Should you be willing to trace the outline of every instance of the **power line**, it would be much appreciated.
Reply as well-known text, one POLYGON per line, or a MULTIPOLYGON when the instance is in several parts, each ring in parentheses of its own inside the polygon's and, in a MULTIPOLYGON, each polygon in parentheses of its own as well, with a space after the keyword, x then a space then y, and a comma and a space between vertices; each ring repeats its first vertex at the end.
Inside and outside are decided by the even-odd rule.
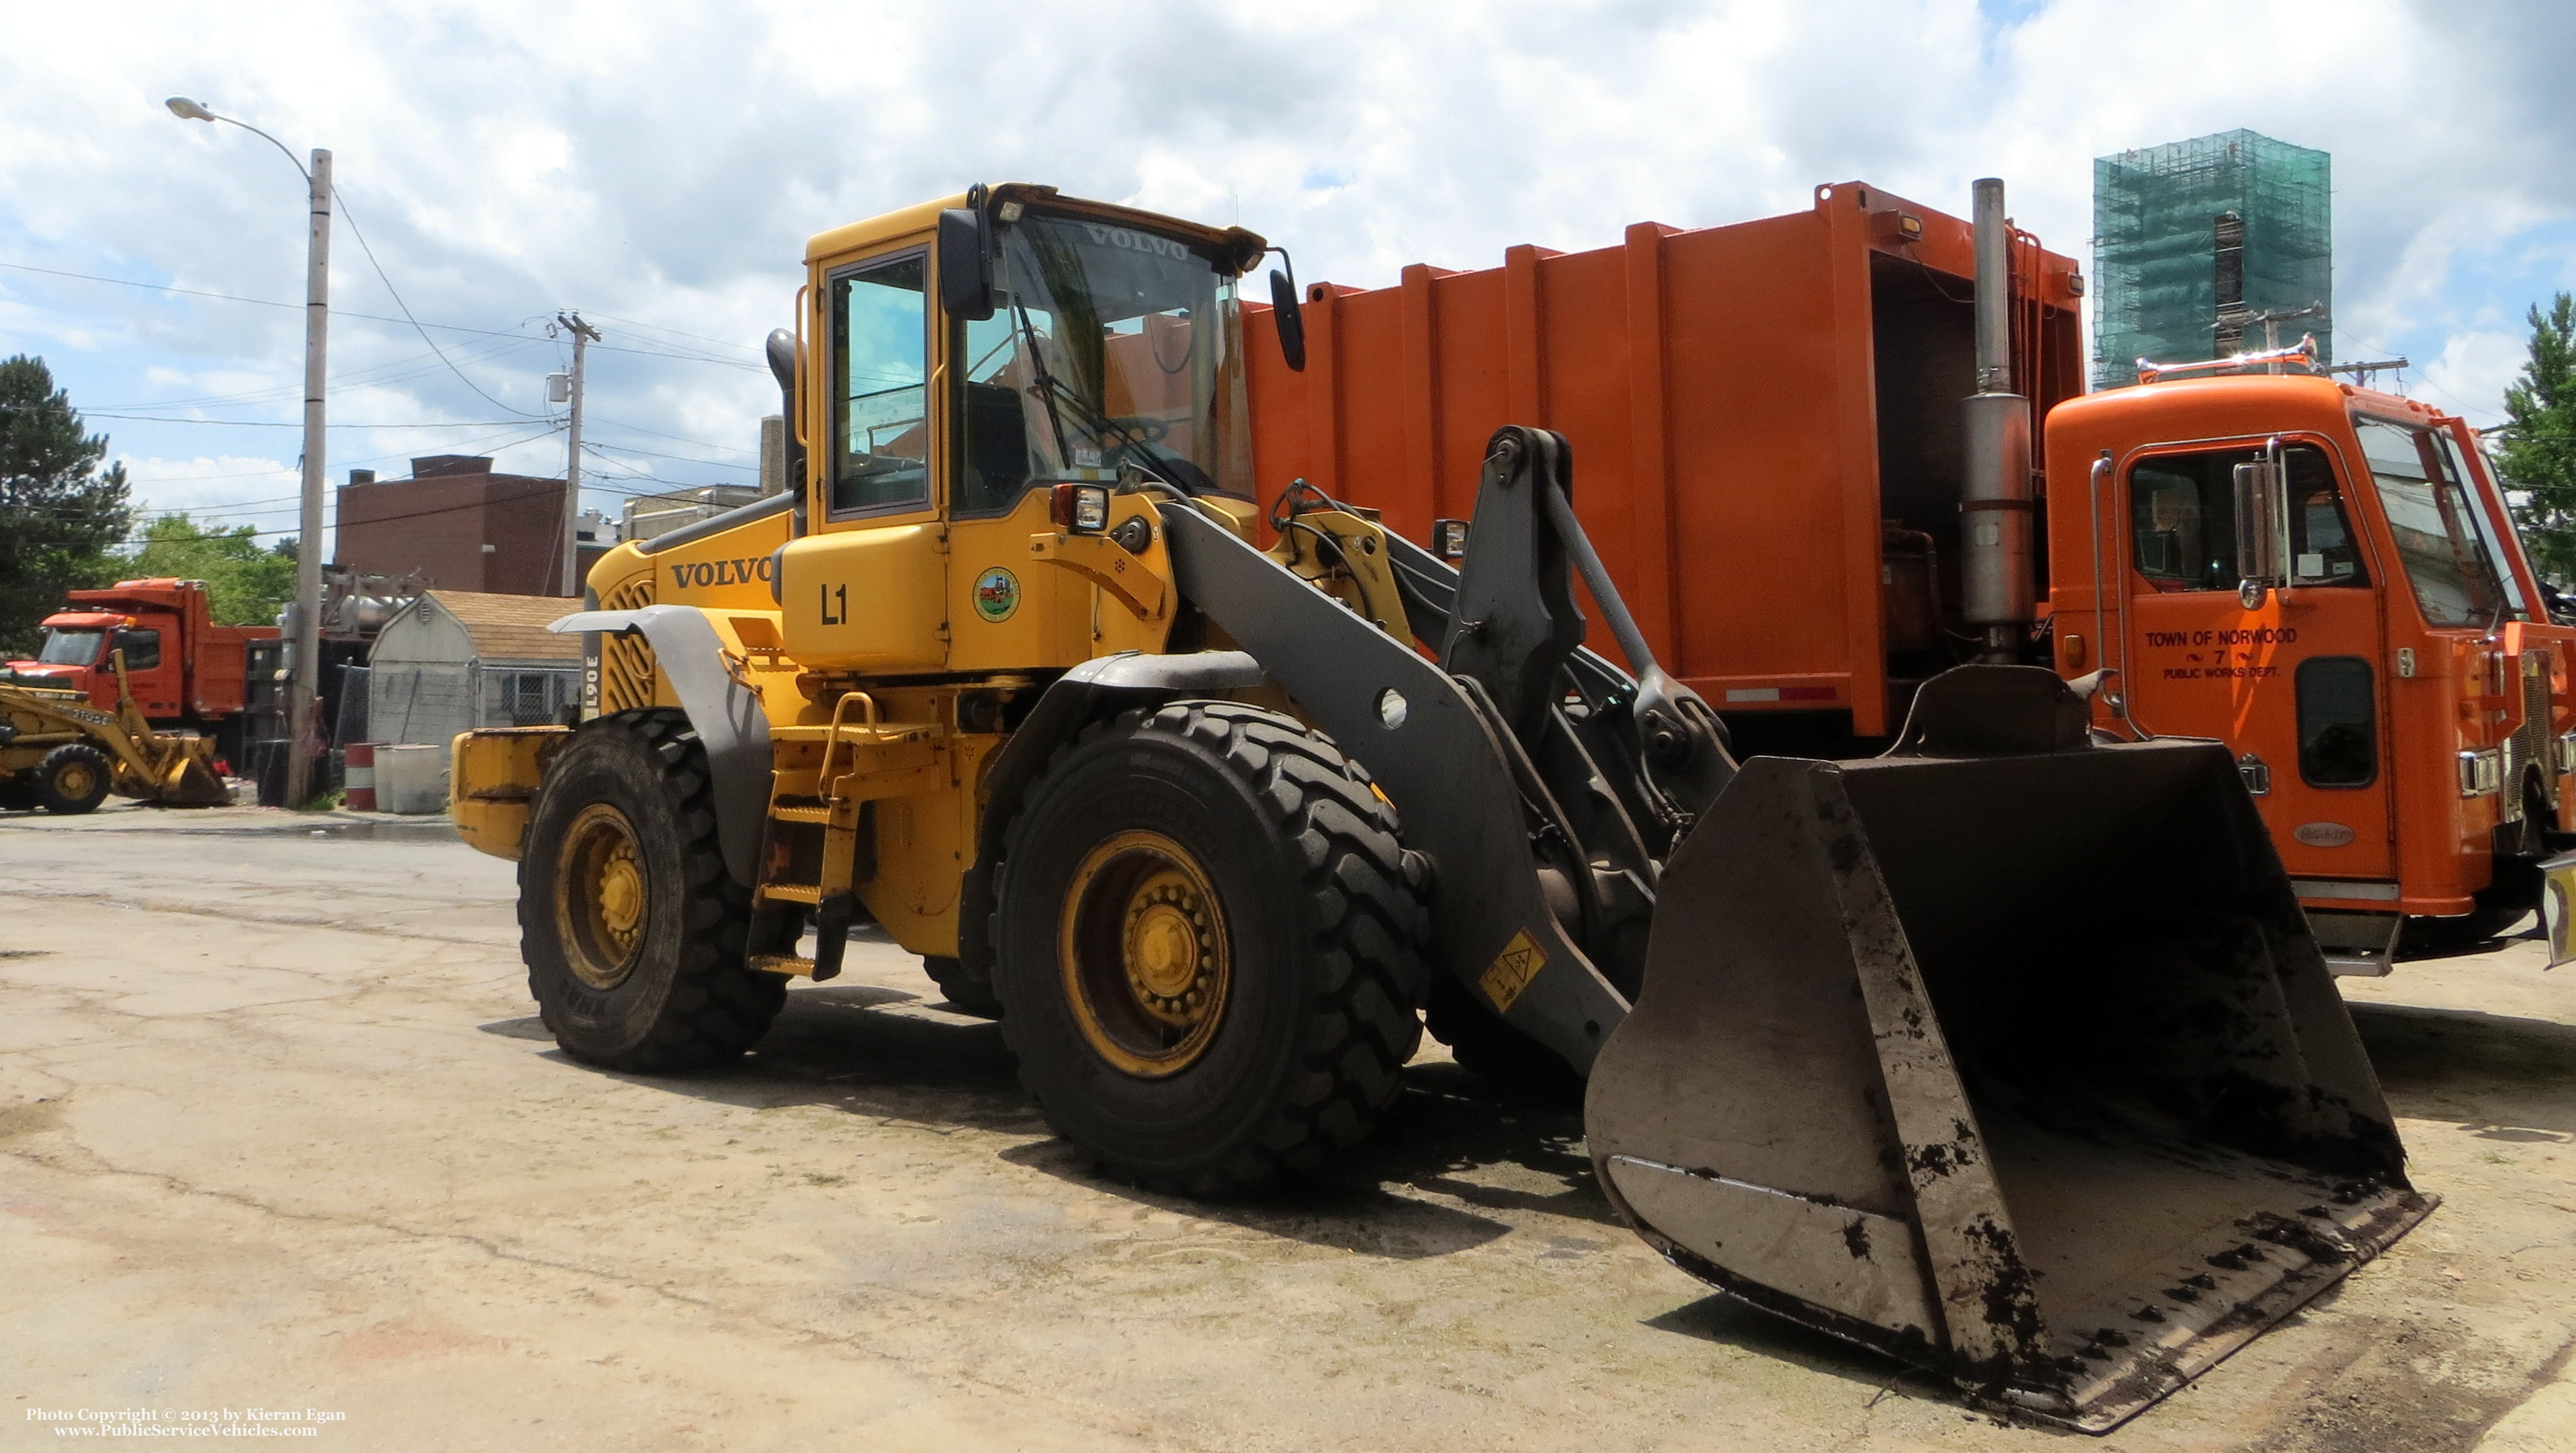
MULTIPOLYGON (((489 501, 475 500, 453 505, 372 518, 358 523, 369 525, 391 523, 407 519, 420 518, 467 509, 485 508, 489 501)), ((300 527, 251 531, 251 537, 283 536, 300 534, 300 527)), ((505 448, 547 437, 559 430, 550 428, 495 447, 505 448)), ((147 538, 138 537, 121 542, 127 544, 149 543, 147 538)), ((331 527, 338 528, 336 519, 331 527)), ((527 491, 532 495, 539 491, 527 491)))
MULTIPOLYGON (((306 305, 64 270, 0 261, 0 268, 138 289, 254 305, 303 311, 306 305)), ((334 308, 327 311, 333 317, 498 338, 530 339, 531 335, 520 332, 480 328, 361 313, 334 308)), ((765 365, 710 357, 692 353, 601 344, 597 346, 621 352, 765 372, 765 365)))
MULTIPOLYGON (((89 281, 143 290, 178 294, 253 305, 302 311, 307 305, 223 293, 0 261, 0 268, 89 281)), ((413 320, 352 312, 335 308, 329 310, 332 317, 397 324, 493 337, 526 338, 528 334, 445 324, 423 324, 413 320)))
MULTIPOLYGON (((231 504, 192 506, 191 508, 211 513, 242 509, 252 505, 273 504, 285 500, 301 500, 299 496, 273 497, 231 504)), ((340 461, 343 467, 381 463, 386 460, 410 457, 407 450, 340 461)), ((446 446, 452 450, 472 449, 488 444, 501 435, 492 435, 479 439, 460 441, 446 446)), ((169 480, 145 480, 129 482, 129 489, 150 487, 169 480)), ((292 467, 282 466, 278 470, 258 472, 262 474, 292 474, 296 472, 292 467)), ((258 477, 254 475, 239 476, 208 476, 180 478, 258 477)), ((517 440, 495 447, 508 448, 526 440, 517 440)), ((518 428, 514 423, 510 432, 518 428)))
POLYGON ((595 316, 658 332, 670 333, 677 336, 727 347, 753 352, 762 351, 755 346, 686 332, 657 325, 598 312, 593 310, 595 316))
MULTIPOLYGON (((204 408, 242 406, 301 399, 300 383, 230 394, 165 400, 87 405, 87 411, 144 410, 167 408, 204 408)), ((378 387, 436 371, 437 365, 415 367, 411 366, 434 355, 422 354, 330 376, 328 382, 333 388, 378 387)), ((487 359, 504 356, 543 343, 541 338, 505 338, 498 343, 480 342, 469 346, 483 351, 478 356, 460 348, 460 356, 477 356, 487 359)))
MULTIPOLYGON (((209 426, 303 429, 301 421, 268 421, 200 419, 83 410, 81 416, 123 420, 209 426)), ((444 423, 331 423, 326 426, 332 429, 435 429, 489 427, 498 424, 519 424, 520 420, 464 421, 444 423)), ((542 421, 544 416, 529 416, 542 421)))
POLYGON ((649 457, 684 462, 698 463, 705 466, 741 472, 757 473, 757 466, 722 462, 685 456, 628 445, 607 445, 603 446, 586 446, 586 452, 595 452, 598 447, 612 448, 622 453, 640 454, 649 457))
POLYGON ((620 428, 678 442, 683 442, 740 454, 757 454, 757 449, 725 444, 687 436, 681 436, 592 414, 590 418, 596 422, 605 423, 620 428))
POLYGON ((419 323, 377 259, 339 189, 333 184, 331 191, 370 264, 409 322, 451 372, 472 391, 507 412, 529 419, 546 418, 541 414, 530 414, 505 403, 487 392, 465 375, 419 323))

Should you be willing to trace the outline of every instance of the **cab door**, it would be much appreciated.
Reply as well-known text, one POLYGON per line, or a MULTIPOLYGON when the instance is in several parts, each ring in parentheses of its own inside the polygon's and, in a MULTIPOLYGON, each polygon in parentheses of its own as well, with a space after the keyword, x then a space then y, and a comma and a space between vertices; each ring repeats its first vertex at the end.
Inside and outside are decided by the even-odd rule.
POLYGON ((873 675, 937 672, 948 668, 948 538, 932 491, 939 432, 933 417, 933 339, 928 248, 911 245, 830 270, 818 290, 825 386, 810 415, 821 437, 810 502, 814 530, 784 546, 777 575, 783 637, 801 662, 873 675))
POLYGON ((2289 443, 2282 452, 2289 507, 2290 583, 2249 610, 2239 598, 2234 499, 2234 468, 2263 457, 2262 442, 2142 449, 2124 470, 2130 564, 2124 627, 2127 709, 2137 727, 2157 735, 2212 737, 2229 744, 2289 873, 2298 878, 2383 881, 2396 875, 2382 620, 2373 564, 2355 537, 2341 486, 2326 451, 2313 442, 2289 443))
MULTIPOLYGON (((127 686, 135 702, 148 718, 157 720, 176 717, 183 713, 180 663, 174 650, 165 651, 165 646, 175 647, 180 638, 175 617, 144 616, 137 624, 114 630, 109 649, 123 652, 127 686)), ((106 704, 112 709, 116 688, 112 663, 103 671, 104 694, 110 698, 106 704)))

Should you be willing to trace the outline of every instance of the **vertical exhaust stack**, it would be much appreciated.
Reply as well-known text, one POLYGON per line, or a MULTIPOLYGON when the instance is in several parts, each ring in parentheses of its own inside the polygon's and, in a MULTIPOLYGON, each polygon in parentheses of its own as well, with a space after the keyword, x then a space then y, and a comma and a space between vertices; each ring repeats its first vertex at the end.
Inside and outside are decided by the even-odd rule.
POLYGON ((1974 182, 1975 320, 1976 393, 1965 401, 1964 478, 1962 492, 1964 580, 1963 609, 1967 624, 1982 637, 1981 661, 2004 664, 2018 661, 2020 644, 2035 616, 2030 418, 2029 399, 2011 392, 2009 232, 2001 178, 1982 178, 1974 182))

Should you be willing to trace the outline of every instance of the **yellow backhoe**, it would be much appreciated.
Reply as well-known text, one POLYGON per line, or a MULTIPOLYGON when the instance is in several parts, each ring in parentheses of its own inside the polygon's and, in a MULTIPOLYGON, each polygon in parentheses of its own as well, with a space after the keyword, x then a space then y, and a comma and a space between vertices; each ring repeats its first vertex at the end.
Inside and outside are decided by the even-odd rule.
POLYGON ((0 810, 42 809, 56 815, 91 813, 111 793, 144 801, 183 806, 221 805, 231 799, 214 769, 214 742, 193 733, 156 731, 132 699, 122 650, 110 654, 120 693, 113 712, 91 706, 85 691, 51 689, 0 678, 0 810))
MULTIPOLYGON (((1186 1195, 1233 1195, 1315 1167, 1371 1133, 1427 1027, 1474 1071, 1587 1081, 1589 1148, 1613 1206, 1678 1267, 1771 1311, 1947 1373, 1975 1398, 2098 1432, 2171 1391, 2393 1241, 2427 1213, 2359 1041, 2226 749, 2206 741, 2096 742, 2082 701, 2044 669, 1967 666, 1927 683, 1895 748, 1870 761, 1736 760, 1709 706, 1657 667, 1573 514, 1572 452, 1554 433, 1509 426, 1491 436, 1468 542, 1437 555, 1306 487, 1256 517, 1237 283, 1269 250, 1257 237, 1005 184, 815 237, 796 331, 770 339, 793 433, 792 489, 692 528, 614 549, 590 573, 591 608, 554 626, 588 636, 592 708, 580 726, 467 732, 455 741, 452 814, 476 847, 519 860, 524 960, 544 1022, 572 1058, 625 1072, 683 1074, 754 1046, 798 979, 836 976, 851 926, 873 919, 961 1006, 993 1015, 1047 1121, 1116 1177, 1186 1195), (1579 577, 1626 664, 1587 649, 1579 577)), ((1272 274, 1282 351, 1303 363, 1295 288, 1272 274)))

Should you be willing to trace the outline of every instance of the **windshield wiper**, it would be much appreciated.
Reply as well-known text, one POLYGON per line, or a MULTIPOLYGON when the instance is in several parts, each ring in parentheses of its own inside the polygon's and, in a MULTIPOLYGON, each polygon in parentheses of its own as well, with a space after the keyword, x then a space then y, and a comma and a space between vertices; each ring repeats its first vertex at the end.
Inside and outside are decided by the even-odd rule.
POLYGON ((1041 381, 1077 411, 1083 424, 1096 435, 1114 433, 1139 467, 1160 481, 1191 496, 1218 491, 1218 486, 1192 461, 1168 449, 1160 448, 1133 428, 1110 416, 1066 385, 1040 369, 1041 381))
POLYGON ((1011 302, 1039 389, 1041 401, 1046 409, 1060 465, 1070 467, 1070 457, 1062 422, 1055 400, 1059 392, 1067 392, 1047 368, 1025 305, 1015 294, 1011 302))
POLYGON ((1011 303, 1036 382, 1038 393, 1045 406, 1061 466, 1071 468, 1071 457, 1058 400, 1071 405, 1094 435, 1115 433, 1125 442, 1121 445, 1152 477, 1190 496, 1219 491, 1216 483, 1192 462, 1168 450, 1157 450, 1152 442, 1095 406, 1053 374, 1046 364, 1026 306, 1015 296, 1011 303))

